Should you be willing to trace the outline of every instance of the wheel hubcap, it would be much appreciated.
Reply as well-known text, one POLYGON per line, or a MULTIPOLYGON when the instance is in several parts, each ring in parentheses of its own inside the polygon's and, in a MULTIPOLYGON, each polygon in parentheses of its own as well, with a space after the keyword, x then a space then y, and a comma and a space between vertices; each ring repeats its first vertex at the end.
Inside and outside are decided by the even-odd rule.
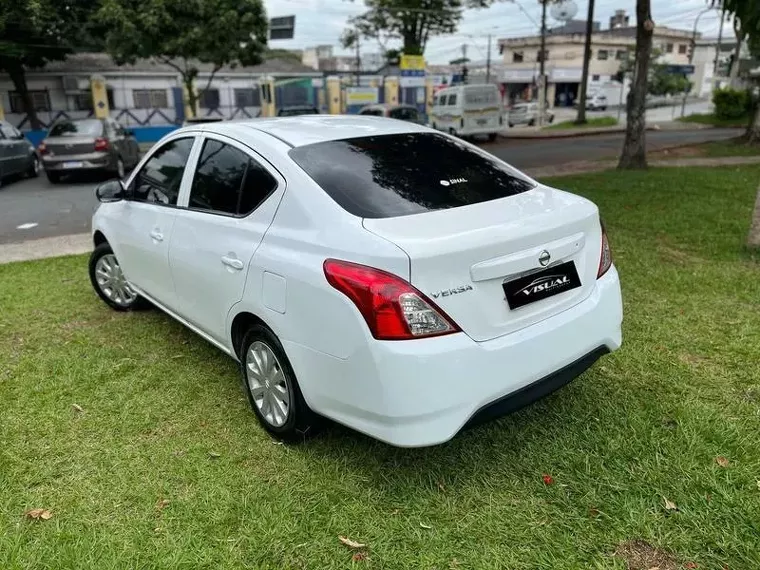
POLYGON ((260 413, 268 423, 275 427, 280 427, 285 424, 288 419, 290 411, 290 395, 288 383, 278 359, 269 346, 262 342, 256 340, 250 346, 247 352, 245 361, 247 382, 255 404, 260 413))
POLYGON ((114 254, 106 254, 97 260, 95 271, 96 281, 101 291, 108 299, 121 306, 128 306, 138 297, 125 278, 116 258, 114 254))
POLYGON ((35 174, 38 174, 40 170, 40 160, 35 157, 33 160, 33 169, 35 174))

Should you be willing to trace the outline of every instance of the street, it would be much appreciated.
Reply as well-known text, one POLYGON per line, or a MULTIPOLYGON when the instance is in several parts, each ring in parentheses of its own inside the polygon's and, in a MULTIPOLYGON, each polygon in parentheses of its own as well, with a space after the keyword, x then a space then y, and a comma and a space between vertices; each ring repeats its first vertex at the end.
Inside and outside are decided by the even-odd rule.
MULTIPOLYGON (((9 181, 0 188, 0 244, 21 242, 34 239, 84 233, 90 231, 90 218, 97 205, 93 191, 98 179, 90 178, 53 185, 42 175, 35 179, 9 181)), ((581 160, 614 157, 619 153, 623 138, 622 132, 569 139, 499 140, 494 143, 482 143, 483 148, 516 167, 526 169, 581 160)), ((735 137, 740 132, 735 129, 707 129, 691 131, 651 131, 647 133, 647 143, 650 150, 683 144, 698 143, 735 137)))

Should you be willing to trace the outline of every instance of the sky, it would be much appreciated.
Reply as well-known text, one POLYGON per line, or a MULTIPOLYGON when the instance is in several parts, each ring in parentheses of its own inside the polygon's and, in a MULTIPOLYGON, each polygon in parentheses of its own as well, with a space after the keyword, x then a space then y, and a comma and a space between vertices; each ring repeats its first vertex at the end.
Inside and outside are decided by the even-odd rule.
MULTIPOLYGON (((487 35, 492 34, 491 56, 495 60, 499 60, 497 39, 533 35, 539 32, 541 7, 537 0, 496 1, 489 9, 467 10, 456 34, 430 38, 424 54, 429 64, 444 64, 460 56, 462 43, 468 45, 467 56, 472 60, 485 60, 487 53, 487 35)), ((350 54, 339 47, 339 38, 349 18, 364 11, 363 0, 264 0, 269 17, 296 15, 295 36, 294 40, 282 40, 270 43, 271 48, 298 49, 324 44, 333 44, 336 48, 335 54, 350 54)), ((707 8, 705 0, 652 0, 654 24, 683 29, 692 30, 698 15, 707 8)), ((609 19, 616 9, 625 9, 631 18, 631 24, 635 25, 635 0, 596 0, 594 20, 600 22, 603 29, 608 27, 609 19)), ((698 29, 706 37, 717 37, 720 23, 720 12, 712 9, 700 17, 698 29)), ((584 0, 574 0, 579 12, 575 19, 585 19, 589 3, 584 0)), ((361 53, 377 52, 381 50, 376 42, 364 41, 361 53)), ((733 33, 730 23, 724 23, 723 36, 731 38, 733 33)), ((548 28, 559 24, 547 18, 548 28)))

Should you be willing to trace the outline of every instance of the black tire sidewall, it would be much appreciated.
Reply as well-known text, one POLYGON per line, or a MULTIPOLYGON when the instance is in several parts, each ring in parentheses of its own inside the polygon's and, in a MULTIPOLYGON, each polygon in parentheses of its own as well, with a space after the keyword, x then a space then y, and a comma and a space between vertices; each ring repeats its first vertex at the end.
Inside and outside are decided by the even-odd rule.
POLYGON ((250 405, 259 422, 265 430, 277 438, 292 442, 302 441, 309 435, 316 423, 314 413, 310 410, 303 397, 294 372, 285 352, 278 338, 267 326, 256 324, 249 328, 240 344, 240 371, 244 389, 250 405), (251 344, 257 341, 261 342, 269 347, 278 359, 282 372, 285 376, 288 391, 291 403, 287 421, 281 426, 272 426, 261 414, 254 400, 249 386, 246 369, 246 355, 251 344))

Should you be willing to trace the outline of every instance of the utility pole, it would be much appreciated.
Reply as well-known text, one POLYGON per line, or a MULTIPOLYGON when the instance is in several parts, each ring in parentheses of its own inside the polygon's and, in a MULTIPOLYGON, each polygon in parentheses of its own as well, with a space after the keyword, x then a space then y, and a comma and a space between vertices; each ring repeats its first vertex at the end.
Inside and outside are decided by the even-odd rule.
POLYGON ((725 20, 725 8, 722 8, 721 11, 720 23, 715 56, 714 60, 714 64, 713 75, 715 85, 717 86, 717 74, 720 54, 721 50, 722 36, 723 25, 725 20))
POLYGON ((584 56, 580 89, 578 100, 578 112, 576 124, 583 124, 587 122, 586 117, 586 110, 587 90, 590 60, 591 58, 591 47, 593 32, 594 4, 594 0, 589 0, 586 28, 586 34, 584 46, 584 56))
POLYGON ((462 80, 463 84, 467 84, 467 65, 466 67, 467 59, 467 46, 466 42, 461 46, 462 54, 462 80))
POLYGON ((361 57, 360 56, 360 36, 358 28, 356 31, 356 64, 355 62, 356 68, 356 87, 360 86, 361 57))
POLYGON ((546 99, 545 67, 546 51, 545 47, 546 43, 546 5, 548 0, 540 0, 542 4, 541 29, 541 36, 539 58, 540 67, 538 84, 539 92, 538 112, 539 114, 537 122, 539 128, 543 126, 544 122, 546 99))
POLYGON ((491 34, 488 34, 488 40, 486 68, 486 84, 490 84, 490 79, 491 57, 491 34))
MULTIPOLYGON (((690 48, 688 60, 689 65, 692 65, 693 61, 696 44, 697 34, 697 30, 700 18, 706 13, 712 10, 712 7, 708 7, 698 14, 695 20, 690 43, 690 48)), ((681 118, 685 115, 686 100, 690 90, 689 83, 687 82, 684 90, 681 108, 681 118)), ((722 22, 721 27, 722 29, 722 22)))

